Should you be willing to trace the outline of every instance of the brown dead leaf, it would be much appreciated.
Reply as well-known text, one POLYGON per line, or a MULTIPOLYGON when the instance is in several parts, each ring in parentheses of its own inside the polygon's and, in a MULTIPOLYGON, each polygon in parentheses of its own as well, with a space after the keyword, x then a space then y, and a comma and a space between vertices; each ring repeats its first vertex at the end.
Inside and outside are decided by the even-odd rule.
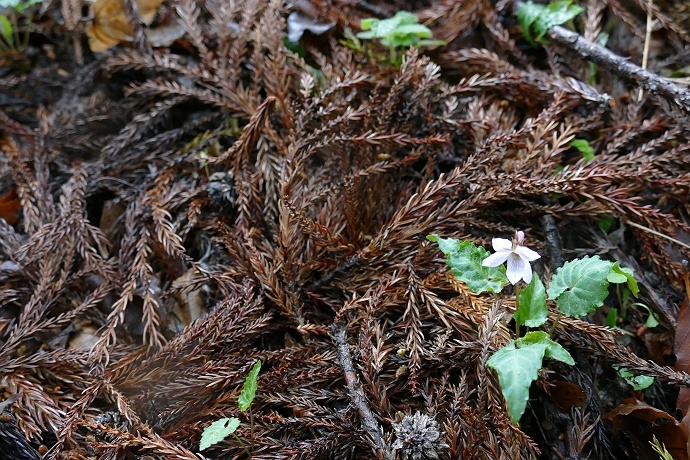
MULTIPOLYGON (((126 11, 125 0, 96 0, 93 6, 93 21, 87 26, 86 31, 89 41, 89 46, 93 52, 102 52, 122 42, 132 40, 134 33, 134 21, 126 11)), ((163 0, 135 0, 139 17, 143 23, 150 24, 163 0)))
POLYGON ((173 307, 175 331, 179 332, 201 316, 207 313, 205 292, 207 285, 202 285, 193 289, 184 289, 185 286, 196 285, 200 277, 196 270, 190 269, 172 283, 174 288, 182 288, 174 296, 175 302, 173 307))
POLYGON ((676 360, 675 369, 679 371, 686 371, 690 370, 690 303, 687 296, 680 308, 678 315, 675 333, 674 348, 674 352, 676 356, 676 360))
POLYGON ((68 345, 68 349, 75 349, 88 352, 95 346, 99 339, 98 331, 95 327, 88 325, 80 326, 79 332, 69 339, 68 345))
POLYGON ((617 407, 603 417, 612 421, 614 428, 625 433, 635 445, 641 458, 651 458, 655 455, 650 443, 655 435, 665 446, 676 460, 688 460, 687 445, 688 436, 682 426, 673 416, 662 410, 653 407, 633 397, 626 399, 617 407))
POLYGON ((13 225, 18 221, 21 204, 14 188, 4 195, 0 196, 0 218, 3 218, 8 224, 13 225))
POLYGON ((583 390, 579 385, 563 381, 555 381, 550 383, 547 389, 550 398, 562 411, 569 413, 573 407, 585 408, 587 404, 587 397, 583 390))
MULTIPOLYGON (((690 280, 686 273, 685 280, 686 296, 680 308, 677 319, 674 344, 674 352, 676 356, 676 360, 675 369, 679 371, 690 372, 690 304, 688 294, 690 291, 690 280)), ((690 388, 681 386, 677 400, 676 407, 681 410, 683 417, 681 424, 686 433, 690 432, 690 395, 690 388)), ((690 445, 686 445, 686 452, 690 455, 690 445)))
POLYGON ((643 339, 650 359, 659 364, 664 365, 666 364, 665 357, 673 354, 673 337, 672 333, 668 331, 658 332, 653 332, 648 329, 641 335, 637 335, 643 339))

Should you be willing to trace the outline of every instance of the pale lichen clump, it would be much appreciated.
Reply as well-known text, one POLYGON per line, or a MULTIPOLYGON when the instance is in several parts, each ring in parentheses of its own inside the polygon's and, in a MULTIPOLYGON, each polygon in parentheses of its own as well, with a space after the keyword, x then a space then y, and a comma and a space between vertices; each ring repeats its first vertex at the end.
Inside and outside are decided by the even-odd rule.
POLYGON ((438 423, 430 416, 417 412, 413 415, 406 415, 400 423, 394 424, 394 431, 396 438, 392 446, 400 455, 403 460, 416 460, 435 459, 439 458, 439 451, 449 446, 443 440, 441 431, 439 430, 438 423))

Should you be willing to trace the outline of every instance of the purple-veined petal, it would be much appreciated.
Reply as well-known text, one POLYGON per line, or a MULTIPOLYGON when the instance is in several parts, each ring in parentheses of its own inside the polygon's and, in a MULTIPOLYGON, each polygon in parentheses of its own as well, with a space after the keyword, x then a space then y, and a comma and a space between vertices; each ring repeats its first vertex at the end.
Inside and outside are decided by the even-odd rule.
POLYGON ((520 257, 528 262, 530 262, 540 258, 541 256, 535 251, 523 246, 519 246, 514 250, 520 257))
POLYGON ((501 251, 493 254, 489 256, 482 261, 482 265, 486 267, 496 267, 504 263, 508 259, 512 252, 508 251, 501 251))
POLYGON ((492 240, 492 244, 494 251, 498 252, 505 251, 512 251, 512 242, 509 240, 501 238, 493 238, 492 240))
POLYGON ((531 282, 531 268, 529 263, 525 261, 518 255, 512 252, 507 259, 507 269, 506 274, 511 284, 515 285, 520 279, 524 279, 525 275, 527 275, 531 282))

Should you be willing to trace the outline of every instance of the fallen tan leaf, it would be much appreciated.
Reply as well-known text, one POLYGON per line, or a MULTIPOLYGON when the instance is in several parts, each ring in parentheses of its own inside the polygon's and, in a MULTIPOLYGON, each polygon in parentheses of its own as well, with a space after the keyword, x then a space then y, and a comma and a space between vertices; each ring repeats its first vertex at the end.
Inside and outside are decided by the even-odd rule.
MULTIPOLYGON (((119 43, 132 40, 134 33, 134 21, 126 11, 125 0, 96 0, 93 6, 94 20, 86 27, 86 32, 89 39, 89 46, 93 52, 103 52, 119 43)), ((144 24, 150 24, 163 0, 135 0, 139 17, 144 24)))

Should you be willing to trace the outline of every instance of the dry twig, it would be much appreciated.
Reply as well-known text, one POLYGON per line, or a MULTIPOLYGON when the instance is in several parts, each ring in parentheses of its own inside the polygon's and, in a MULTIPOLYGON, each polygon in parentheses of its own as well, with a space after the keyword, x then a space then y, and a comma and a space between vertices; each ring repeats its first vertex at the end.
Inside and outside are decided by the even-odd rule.
POLYGON ((376 420, 369 406, 361 384, 354 369, 347 341, 345 321, 343 320, 332 326, 332 336, 335 342, 338 359, 339 363, 344 374, 351 402, 354 404, 362 420, 362 424, 368 435, 378 458, 389 460, 393 460, 394 457, 391 448, 383 437, 383 432, 376 420))

